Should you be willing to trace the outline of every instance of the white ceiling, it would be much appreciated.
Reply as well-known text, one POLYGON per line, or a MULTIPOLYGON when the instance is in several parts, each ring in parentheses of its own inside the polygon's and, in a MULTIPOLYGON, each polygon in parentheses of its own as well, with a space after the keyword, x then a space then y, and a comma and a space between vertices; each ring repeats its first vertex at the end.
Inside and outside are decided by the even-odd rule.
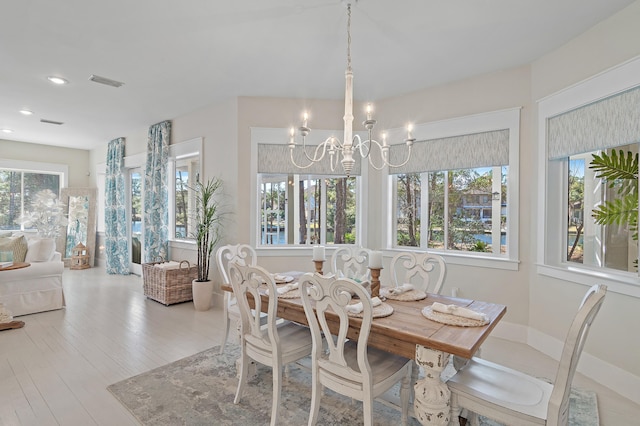
MULTIPOLYGON (((262 96, 342 99, 344 90, 344 71, 346 63, 346 9, 340 0, 41 0, 1 0, 0 11, 0 128, 14 129, 13 134, 0 133, 2 139, 87 149, 102 145, 112 139, 140 131, 159 121, 175 118, 221 100, 239 96, 262 96), (126 83, 120 88, 99 85, 88 80, 91 73, 126 83), (54 86, 45 79, 53 74, 70 80, 67 86, 54 86), (18 112, 22 108, 32 109, 34 116, 23 116, 18 112), (40 123, 40 119, 64 122, 62 126, 40 123)), ((526 64, 561 45, 634 1, 630 0, 359 0, 352 11, 352 54, 356 100, 376 100, 484 73, 526 64)))

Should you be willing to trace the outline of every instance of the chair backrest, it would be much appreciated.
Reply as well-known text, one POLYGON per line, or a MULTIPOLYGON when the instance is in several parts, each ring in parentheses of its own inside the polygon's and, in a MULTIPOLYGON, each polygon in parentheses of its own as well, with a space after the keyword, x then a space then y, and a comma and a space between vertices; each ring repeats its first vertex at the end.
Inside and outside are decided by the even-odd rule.
POLYGON ((424 252, 402 252, 393 257, 390 264, 390 273, 392 282, 396 287, 406 283, 411 283, 418 289, 435 294, 439 294, 442 288, 446 275, 446 264, 444 260, 441 256, 424 252))
POLYGON ((277 357, 279 349, 279 339, 276 327, 277 313, 277 288, 271 273, 259 266, 242 265, 234 262, 229 264, 230 283, 237 301, 241 319, 241 334, 246 343, 265 353, 273 352, 277 357), (268 303, 267 320, 266 327, 263 323, 260 313, 263 302, 268 303), (266 288, 270 296, 261 294, 260 288, 266 288), (253 301, 256 301, 255 305, 256 309, 252 309, 253 301))
POLYGON ((372 375, 367 356, 367 346, 372 320, 373 309, 370 297, 363 286, 348 278, 327 277, 317 274, 307 273, 300 278, 300 290, 305 313, 312 333, 314 359, 318 360, 318 366, 335 374, 363 384, 367 387, 371 385, 372 375), (358 297, 363 306, 362 319, 357 342, 357 351, 358 371, 349 367, 344 354, 350 319, 345 307, 352 299, 352 294, 358 297), (335 321, 336 315, 339 320, 339 332, 334 335, 329 328, 328 321, 335 321), (326 340, 328 353, 324 352, 323 338, 326 340))
POLYGON ((365 248, 359 247, 340 246, 333 252, 331 259, 331 272, 338 278, 349 278, 358 281, 370 281, 369 261, 371 254, 371 250, 365 248))
POLYGON ((255 266, 257 263, 257 255, 253 247, 246 244, 237 244, 235 245, 227 245, 219 247, 216 253, 216 262, 224 283, 226 284, 230 284, 229 271, 229 263, 237 263, 243 265, 255 266))
POLYGON ((547 417, 547 424, 553 424, 564 425, 568 424, 568 416, 569 396, 571 385, 578 363, 583 348, 592 323, 602 304, 607 290, 606 285, 594 285, 587 292, 573 321, 567 335, 549 403, 547 417))

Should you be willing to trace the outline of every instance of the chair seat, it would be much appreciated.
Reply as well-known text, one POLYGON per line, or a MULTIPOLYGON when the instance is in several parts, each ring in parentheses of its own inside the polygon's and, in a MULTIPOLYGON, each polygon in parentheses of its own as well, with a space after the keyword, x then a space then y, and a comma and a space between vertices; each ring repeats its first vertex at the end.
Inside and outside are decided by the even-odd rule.
MULTIPOLYGON (((460 398, 482 401, 482 407, 488 403, 493 405, 492 410, 498 412, 503 412, 507 409, 522 414, 522 418, 532 423, 546 424, 548 404, 553 389, 553 385, 544 381, 509 368, 478 358, 472 358, 468 364, 448 381, 447 385, 458 394, 460 398)), ((475 411, 473 407, 468 404, 462 404, 471 410, 475 411)), ((479 414, 483 414, 481 409, 479 414)))
MULTIPOLYGON (((308 328, 291 322, 285 322, 277 326, 277 331, 280 341, 280 347, 282 355, 282 363, 285 364, 299 359, 309 354, 312 347, 312 340, 310 332, 308 328)), ((259 362, 266 365, 273 365, 272 350, 270 345, 265 344, 265 340, 260 339, 252 335, 245 335, 247 346, 247 350, 250 357, 259 362)), ((268 332, 265 328, 262 332, 265 336, 268 332)))
MULTIPOLYGON (((370 346, 367 349, 368 360, 372 370, 372 377, 374 385, 385 381, 393 376, 406 364, 411 360, 370 346)), ((353 341, 349 341, 345 347, 345 359, 349 367, 356 371, 359 371, 357 360, 357 343, 353 341)))

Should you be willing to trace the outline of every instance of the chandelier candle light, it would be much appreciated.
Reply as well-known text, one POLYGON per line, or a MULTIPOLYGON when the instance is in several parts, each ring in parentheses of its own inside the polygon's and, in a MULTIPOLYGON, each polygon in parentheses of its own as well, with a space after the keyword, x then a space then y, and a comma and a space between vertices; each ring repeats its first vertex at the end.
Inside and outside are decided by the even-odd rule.
POLYGON ((361 156, 368 159, 373 168, 380 171, 384 166, 401 167, 409 161, 411 154, 411 149, 415 140, 412 135, 412 124, 407 125, 407 137, 404 141, 408 148, 406 160, 399 164, 391 164, 389 158, 389 146, 386 140, 386 134, 382 132, 382 144, 372 138, 372 132, 376 122, 372 117, 372 105, 367 103, 366 119, 362 124, 368 132, 368 138, 363 141, 359 135, 353 135, 353 76, 351 64, 351 5, 350 1, 347 5, 347 68, 345 73, 346 83, 345 94, 344 135, 343 144, 334 136, 329 137, 315 148, 311 156, 306 150, 306 138, 311 130, 308 126, 309 113, 304 112, 302 125, 298 129, 302 139, 302 148, 309 163, 305 165, 298 165, 294 158, 294 150, 296 146, 295 137, 295 129, 291 127, 289 144, 291 161, 297 168, 305 169, 318 162, 322 161, 328 151, 330 158, 330 167, 333 172, 338 164, 339 153, 342 153, 342 164, 345 174, 349 177, 355 163, 353 156, 357 149, 361 156), (371 150, 375 145, 380 153, 380 163, 376 164, 370 155, 371 150))

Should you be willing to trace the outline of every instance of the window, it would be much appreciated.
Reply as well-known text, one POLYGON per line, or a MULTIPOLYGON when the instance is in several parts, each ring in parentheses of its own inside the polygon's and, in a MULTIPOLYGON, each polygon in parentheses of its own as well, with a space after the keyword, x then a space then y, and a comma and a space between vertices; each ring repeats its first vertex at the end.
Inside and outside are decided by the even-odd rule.
MULTIPOLYGON (((255 245, 267 249, 307 246, 321 244, 367 244, 362 233, 364 219, 361 214, 361 187, 366 169, 357 161, 348 179, 340 166, 333 172, 326 157, 324 162, 315 163, 304 169, 299 169, 292 164, 290 158, 288 129, 276 129, 252 128, 252 156, 255 160, 253 166, 257 177, 254 198, 252 221, 255 225, 255 245)), ((309 152, 320 142, 336 132, 315 129, 308 141, 307 148, 309 152)), ((294 154, 298 164, 309 164, 299 146, 294 154)))
POLYGON ((65 178, 67 171, 67 167, 53 164, 9 161, 0 160, 0 230, 23 230, 20 219, 29 211, 32 200, 36 193, 48 189, 56 194, 60 194, 60 189, 65 183, 65 178))
MULTIPOLYGON (((410 161, 404 166, 390 169, 389 184, 391 205, 389 218, 391 231, 389 246, 398 248, 416 247, 450 254, 508 260, 517 260, 517 194, 517 190, 519 123, 519 109, 512 109, 416 126, 414 133, 419 140, 415 143, 410 161)), ((393 163, 394 150, 392 146, 391 153, 393 163)), ((517 268, 514 264, 505 268, 517 268)))
POLYGON ((539 208, 539 239, 542 243, 538 247, 539 273, 590 285, 606 278, 612 290, 626 294, 640 296, 637 265, 638 253, 638 237, 637 233, 638 211, 637 155, 640 136, 640 60, 633 60, 549 97, 539 102, 540 168, 541 186, 544 196, 539 208), (609 171, 607 165, 615 165, 616 172, 609 171))
POLYGON ((508 166, 504 166, 430 172, 394 175, 397 198, 396 225, 396 246, 428 247, 429 249, 505 254, 506 250, 507 230, 507 176, 508 166), (501 189, 494 192, 494 174, 501 189), (425 234, 421 233, 421 226, 424 222, 425 234))
POLYGON ((328 176, 260 174, 259 178, 260 184, 260 241, 261 245, 356 244, 356 196, 357 178, 328 176))
POLYGON ((174 207, 170 211, 170 226, 173 231, 171 238, 182 240, 193 240, 194 231, 193 226, 193 210, 195 206, 195 195, 192 189, 200 176, 200 153, 202 149, 202 138, 198 138, 188 141, 170 145, 169 176, 174 177, 170 183, 170 197, 169 204, 174 207))

